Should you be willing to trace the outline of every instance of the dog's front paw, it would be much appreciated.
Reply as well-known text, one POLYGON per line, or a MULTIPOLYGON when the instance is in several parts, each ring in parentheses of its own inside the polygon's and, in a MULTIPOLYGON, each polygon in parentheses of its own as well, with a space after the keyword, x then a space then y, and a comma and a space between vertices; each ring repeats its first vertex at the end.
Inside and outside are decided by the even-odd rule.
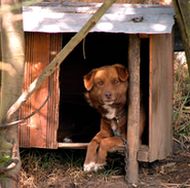
POLYGON ((88 164, 84 164, 84 166, 83 170, 86 172, 90 172, 95 171, 96 172, 103 169, 105 164, 98 164, 94 162, 92 162, 88 164))
POLYGON ((95 162, 91 162, 87 164, 84 164, 83 169, 85 172, 89 172, 94 171, 94 170, 96 163, 95 162))

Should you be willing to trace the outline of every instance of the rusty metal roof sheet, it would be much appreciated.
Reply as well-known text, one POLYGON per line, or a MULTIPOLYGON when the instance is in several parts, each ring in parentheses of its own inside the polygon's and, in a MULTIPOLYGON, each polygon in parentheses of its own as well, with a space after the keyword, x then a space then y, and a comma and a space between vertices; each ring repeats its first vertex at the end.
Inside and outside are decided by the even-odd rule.
MULTIPOLYGON (((150 34, 167 33, 171 33, 174 22, 174 12, 173 8, 164 6, 154 5, 140 5, 118 4, 114 4, 105 14, 91 31, 92 32, 99 32, 122 33, 145 33, 150 34)), ((37 4, 30 6, 23 6, 24 26, 24 31, 41 32, 53 33, 74 32, 78 32, 80 29, 87 21, 97 9, 101 6, 101 3, 78 3, 58 2, 52 3, 45 2, 37 4)))

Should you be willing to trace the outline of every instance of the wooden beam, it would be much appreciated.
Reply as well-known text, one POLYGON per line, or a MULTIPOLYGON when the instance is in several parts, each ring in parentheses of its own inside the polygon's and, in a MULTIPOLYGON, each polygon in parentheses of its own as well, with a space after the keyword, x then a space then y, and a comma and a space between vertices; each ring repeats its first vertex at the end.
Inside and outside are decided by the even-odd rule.
POLYGON ((138 152, 138 156, 137 157, 138 161, 149 162, 149 149, 147 145, 141 145, 138 152))
POLYGON ((138 180, 138 167, 137 154, 139 147, 139 135, 140 115, 140 39, 138 35, 134 34, 135 35, 129 35, 129 58, 128 62, 129 70, 129 96, 128 117, 128 130, 127 134, 128 146, 128 168, 126 176, 126 178, 129 183, 136 184, 138 180))
POLYGON ((72 149, 86 149, 88 145, 88 143, 64 143, 60 142, 59 144, 58 142, 58 146, 59 148, 72 149))
POLYGON ((173 89, 173 61, 172 34, 159 34, 157 35, 150 35, 150 55, 149 78, 149 162, 157 160, 161 160, 165 158, 172 153, 172 103, 173 93, 172 95, 173 89))

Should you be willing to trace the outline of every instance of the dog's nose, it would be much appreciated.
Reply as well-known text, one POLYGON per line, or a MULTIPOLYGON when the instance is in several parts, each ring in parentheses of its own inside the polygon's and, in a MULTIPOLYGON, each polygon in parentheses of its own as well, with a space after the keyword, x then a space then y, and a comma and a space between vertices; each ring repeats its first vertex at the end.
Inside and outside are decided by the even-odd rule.
POLYGON ((111 92, 105 92, 105 97, 108 99, 110 99, 112 96, 111 92))

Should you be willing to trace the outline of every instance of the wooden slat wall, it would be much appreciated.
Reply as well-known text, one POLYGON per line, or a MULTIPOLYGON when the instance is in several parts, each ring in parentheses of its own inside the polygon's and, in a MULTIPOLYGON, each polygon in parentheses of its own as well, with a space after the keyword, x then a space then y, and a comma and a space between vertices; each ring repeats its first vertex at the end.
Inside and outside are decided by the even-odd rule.
MULTIPOLYGON (((47 118, 48 118, 47 125, 47 136, 46 147, 50 148, 54 148, 58 147, 57 140, 57 133, 59 122, 59 103, 60 99, 59 84, 59 70, 58 70, 50 77, 49 82, 49 92, 51 95, 51 96, 48 103, 48 107, 47 118)), ((62 34, 50 34, 50 44, 49 62, 51 62, 56 55, 62 48, 62 34)))
POLYGON ((173 85, 172 79, 173 75, 172 46, 172 34, 164 34, 162 35, 152 35, 150 38, 150 86, 149 95, 150 93, 149 102, 149 125, 150 123, 149 132, 149 162, 159 159, 163 159, 171 153, 172 149, 172 95, 173 85))
MULTIPOLYGON (((19 130, 20 134, 20 146, 27 147, 52 148, 56 147, 56 135, 58 120, 58 103, 59 95, 57 87, 57 83, 58 81, 57 76, 57 72, 43 83, 41 87, 33 94, 27 104, 22 108, 20 117, 26 116, 40 107, 48 96, 48 101, 43 107, 40 111, 30 118, 25 125, 21 125, 21 127, 19 130)), ((36 33, 26 33, 25 41, 26 51, 26 58, 25 77, 24 88, 26 88, 42 71, 45 67, 61 48, 61 41, 59 36, 53 37, 54 34, 36 33)))

